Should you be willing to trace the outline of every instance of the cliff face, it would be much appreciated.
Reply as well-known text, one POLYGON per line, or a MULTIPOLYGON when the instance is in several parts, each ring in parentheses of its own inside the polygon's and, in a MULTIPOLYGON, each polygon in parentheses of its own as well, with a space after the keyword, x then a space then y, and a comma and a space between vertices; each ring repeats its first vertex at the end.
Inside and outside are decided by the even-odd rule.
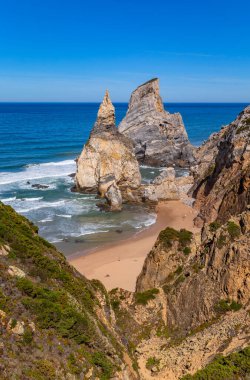
POLYGON ((112 312, 106 290, 100 282, 87 280, 69 265, 63 255, 53 246, 37 235, 37 229, 31 222, 15 213, 13 209, 0 203, 0 357, 0 380, 21 379, 33 380, 38 379, 55 380, 106 379, 113 378, 118 380, 135 379, 136 375, 132 368, 130 359, 120 339, 116 333, 112 321, 112 312))
MULTIPOLYGON (((202 240, 197 236, 188 236, 187 232, 175 231, 168 228, 161 232, 155 246, 145 260, 144 266, 137 282, 137 294, 148 294, 155 288, 159 289, 155 302, 161 304, 160 310, 165 327, 158 327, 155 334, 152 332, 147 342, 142 342, 138 347, 138 361, 141 366, 147 366, 148 358, 155 357, 158 364, 153 370, 156 379, 178 379, 185 374, 196 371, 207 364, 219 353, 226 354, 250 344, 250 320, 249 315, 250 283, 249 277, 250 269, 250 213, 248 210, 221 225, 213 223, 205 226, 202 232, 202 240)), ((150 375, 147 370, 143 379, 150 379, 150 375)), ((151 305, 152 309, 157 312, 156 306, 151 305)))
MULTIPOLYGON (((201 165, 197 172, 195 184, 192 190, 193 197, 196 198, 195 207, 201 210, 195 224, 199 225, 217 219, 223 222, 227 220, 230 216, 242 212, 250 201, 250 107, 247 107, 234 121, 214 136, 214 140, 216 141, 210 163, 207 163, 205 168, 201 165)), ((203 147, 202 153, 203 157, 211 151, 211 138, 203 147)))
POLYGON ((106 92, 104 99, 99 109, 97 120, 91 133, 90 137, 77 161, 76 186, 76 190, 84 192, 99 192, 100 196, 106 198, 110 206, 111 210, 120 210, 124 196, 126 199, 133 198, 132 192, 140 186, 141 182, 141 177, 138 163, 134 154, 132 142, 125 136, 119 133, 115 125, 115 117, 114 108, 110 100, 108 92, 106 92))
POLYGON ((133 140, 135 144, 135 153, 139 161, 142 163, 151 165, 170 166, 174 164, 178 166, 185 166, 193 162, 193 149, 190 143, 180 114, 171 114, 164 110, 163 104, 159 92, 159 84, 158 79, 153 79, 140 86, 132 93, 129 104, 127 114, 118 127, 119 131, 133 140))
MULTIPOLYGON (((196 206, 201 209, 198 221, 202 220, 203 227, 200 233, 193 234, 184 230, 176 231, 168 227, 161 232, 155 245, 147 257, 137 281, 137 294, 146 296, 155 291, 155 304, 162 304, 157 309, 155 305, 151 310, 160 310, 164 327, 151 334, 149 339, 138 346, 138 361, 141 367, 148 366, 148 358, 154 357, 154 364, 150 370, 156 379, 178 379, 185 374, 194 372, 202 366, 207 365, 218 353, 227 354, 250 345, 250 321, 249 317, 250 283, 250 250, 249 169, 250 107, 247 107, 236 120, 208 140, 198 152, 200 165, 196 170, 195 184, 192 192, 196 199, 196 206)), ((144 371, 142 379, 150 379, 150 371, 144 371)), ((205 378, 213 379, 212 375, 205 378)))

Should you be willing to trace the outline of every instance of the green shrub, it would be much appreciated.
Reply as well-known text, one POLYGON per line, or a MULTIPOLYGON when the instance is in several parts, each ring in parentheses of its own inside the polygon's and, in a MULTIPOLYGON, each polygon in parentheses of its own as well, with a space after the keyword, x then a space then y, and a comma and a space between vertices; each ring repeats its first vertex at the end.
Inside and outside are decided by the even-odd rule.
POLYGON ((178 275, 181 274, 181 273, 183 269, 183 267, 182 266, 178 266, 178 267, 175 271, 174 273, 178 275))
POLYGON ((185 229, 181 229, 179 233, 179 242, 182 248, 184 248, 191 243, 192 238, 193 234, 192 232, 185 229))
POLYGON ((217 243, 216 244, 219 249, 223 248, 224 245, 225 247, 226 243, 226 236, 222 234, 221 234, 217 240, 217 243))
POLYGON ((180 275, 176 280, 174 284, 175 287, 181 283, 185 281, 185 276, 184 275, 180 275))
POLYGON ((215 221, 211 223, 210 222, 209 227, 210 231, 213 232, 217 231, 220 227, 221 225, 221 223, 217 221, 215 221))
POLYGON ((56 380, 56 375, 54 365, 53 363, 45 359, 44 360, 40 360, 36 361, 36 366, 38 378, 40 380, 40 379, 47 380, 56 380))
POLYGON ((167 228, 161 231, 159 235, 159 239, 162 244, 163 242, 163 244, 166 248, 170 248, 171 247, 173 242, 176 241, 178 241, 179 237, 179 232, 173 228, 169 227, 167 227, 167 228))
POLYGON ((238 303, 237 302, 233 300, 231 303, 230 308, 232 311, 237 311, 241 309, 242 308, 242 304, 238 303))
POLYGON ((241 309, 242 305, 233 300, 234 301, 226 300, 220 300, 215 306, 215 311, 220 314, 222 314, 229 311, 237 311, 241 309))
POLYGON ((179 247, 182 249, 189 245, 191 242, 193 234, 189 231, 185 229, 181 229, 180 231, 175 230, 174 228, 168 227, 166 229, 160 232, 159 237, 160 242, 167 248, 171 247, 174 241, 178 241, 179 243, 179 247))
POLYGON ((120 305, 120 301, 117 299, 112 299, 111 301, 111 305, 113 309, 114 310, 118 310, 120 305))
POLYGON ((27 327, 28 328, 25 328, 23 336, 23 342, 28 345, 29 344, 33 341, 33 330, 32 332, 31 328, 27 327))
POLYGON ((203 267, 199 262, 195 262, 192 266, 193 269, 195 273, 198 273, 203 267))
POLYGON ((78 344, 89 343, 93 332, 91 328, 89 319, 86 314, 77 312, 74 308, 66 303, 63 293, 59 296, 59 292, 52 291, 46 288, 42 288, 33 284, 28 279, 22 279, 18 281, 18 287, 31 297, 23 298, 22 302, 26 308, 32 311, 36 316, 38 324, 41 328, 47 329, 52 328, 56 330, 62 337, 74 339, 78 344))
POLYGON ((218 357, 211 363, 204 368, 193 375, 188 375, 184 376, 181 380, 228 380, 245 379, 249 378, 250 370, 250 346, 238 352, 233 353, 226 357, 220 356, 218 357))
POLYGON ((107 380, 111 378, 114 373, 115 368, 114 367, 110 360, 101 352, 94 352, 92 356, 92 363, 97 366, 101 369, 101 375, 100 380, 107 380))
POLYGON ((17 324, 17 320, 15 318, 11 320, 11 326, 10 324, 11 329, 14 329, 15 328, 17 324))
POLYGON ((238 238, 240 236, 241 232, 240 226, 235 223, 232 221, 228 221, 227 226, 227 228, 228 232, 232 239, 238 238))
POLYGON ((146 305, 147 304, 149 300, 155 299, 155 295, 159 293, 159 289, 153 288, 154 289, 150 289, 144 292, 135 293, 135 302, 138 304, 146 305))
POLYGON ((190 254, 191 252, 191 251, 190 247, 185 247, 183 250, 184 255, 186 255, 186 256, 190 254))
POLYGON ((153 357, 149 357, 147 360, 146 364, 146 368, 150 370, 154 367, 157 367, 158 369, 160 362, 159 358, 158 360, 155 356, 153 357))
POLYGON ((82 371, 81 366, 77 361, 73 353, 71 353, 68 358, 68 367, 69 369, 72 374, 79 375, 82 371))

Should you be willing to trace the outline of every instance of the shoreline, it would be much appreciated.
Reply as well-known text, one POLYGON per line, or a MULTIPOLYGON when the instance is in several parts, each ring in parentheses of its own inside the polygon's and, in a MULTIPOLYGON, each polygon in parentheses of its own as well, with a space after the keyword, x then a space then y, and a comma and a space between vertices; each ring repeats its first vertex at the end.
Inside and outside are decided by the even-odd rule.
POLYGON ((193 226, 193 220, 197 213, 196 210, 180 201, 167 201, 158 203, 156 210, 157 214, 157 218, 154 224, 129 238, 115 242, 100 248, 96 248, 88 252, 78 252, 76 256, 72 255, 67 258, 70 264, 75 267, 78 271, 89 279, 97 279, 101 281, 108 290, 118 287, 131 291, 135 290, 136 280, 142 268, 145 258, 152 248, 161 230, 169 226, 177 229, 184 228, 195 232, 199 229, 193 226))

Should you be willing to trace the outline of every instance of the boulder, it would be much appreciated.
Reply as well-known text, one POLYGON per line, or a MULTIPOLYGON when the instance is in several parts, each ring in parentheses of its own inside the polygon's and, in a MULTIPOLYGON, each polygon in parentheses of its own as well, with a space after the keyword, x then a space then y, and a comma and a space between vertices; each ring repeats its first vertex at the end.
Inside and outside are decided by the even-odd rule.
POLYGON ((7 328, 10 331, 14 334, 19 335, 23 335, 24 333, 24 322, 22 321, 14 320, 11 318, 8 323, 7 328))
POLYGON ((142 163, 155 166, 170 166, 175 165, 183 167, 189 165, 194 162, 193 152, 193 148, 189 141, 180 113, 171 114, 164 110, 163 103, 159 93, 159 83, 158 79, 153 79, 140 86, 132 93, 129 104, 128 110, 125 117, 120 124, 118 128, 120 132, 129 137, 134 141, 135 147, 135 153, 139 161, 142 163))
POLYGON ((4 246, 0 247, 0 256, 6 256, 8 255, 10 251, 10 247, 7 245, 2 245, 4 246))
POLYGON ((187 194, 193 184, 193 176, 181 177, 175 177, 175 171, 173 167, 169 167, 164 169, 159 176, 154 179, 151 184, 144 186, 144 192, 143 196, 146 201, 156 202, 164 200, 181 200, 190 205, 193 201, 187 194))
POLYGON ((9 266, 8 270, 8 274, 14 277, 17 277, 22 278, 26 276, 24 271, 19 268, 15 266, 9 266))

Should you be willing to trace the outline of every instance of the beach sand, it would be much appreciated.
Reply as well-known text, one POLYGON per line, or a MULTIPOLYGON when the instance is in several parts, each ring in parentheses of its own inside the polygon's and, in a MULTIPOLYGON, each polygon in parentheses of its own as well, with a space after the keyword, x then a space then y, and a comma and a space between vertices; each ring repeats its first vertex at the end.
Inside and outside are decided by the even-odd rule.
POLYGON ((116 242, 105 247, 96 249, 96 250, 82 256, 68 258, 71 264, 81 273, 90 279, 98 279, 105 285, 108 290, 118 287, 131 291, 135 290, 136 279, 142 268, 145 258, 153 246, 157 238, 160 231, 168 226, 178 229, 185 228, 194 232, 199 230, 193 226, 193 220, 196 215, 196 211, 192 208, 179 201, 160 202, 157 207, 157 219, 155 224, 130 238, 125 240, 116 242))

